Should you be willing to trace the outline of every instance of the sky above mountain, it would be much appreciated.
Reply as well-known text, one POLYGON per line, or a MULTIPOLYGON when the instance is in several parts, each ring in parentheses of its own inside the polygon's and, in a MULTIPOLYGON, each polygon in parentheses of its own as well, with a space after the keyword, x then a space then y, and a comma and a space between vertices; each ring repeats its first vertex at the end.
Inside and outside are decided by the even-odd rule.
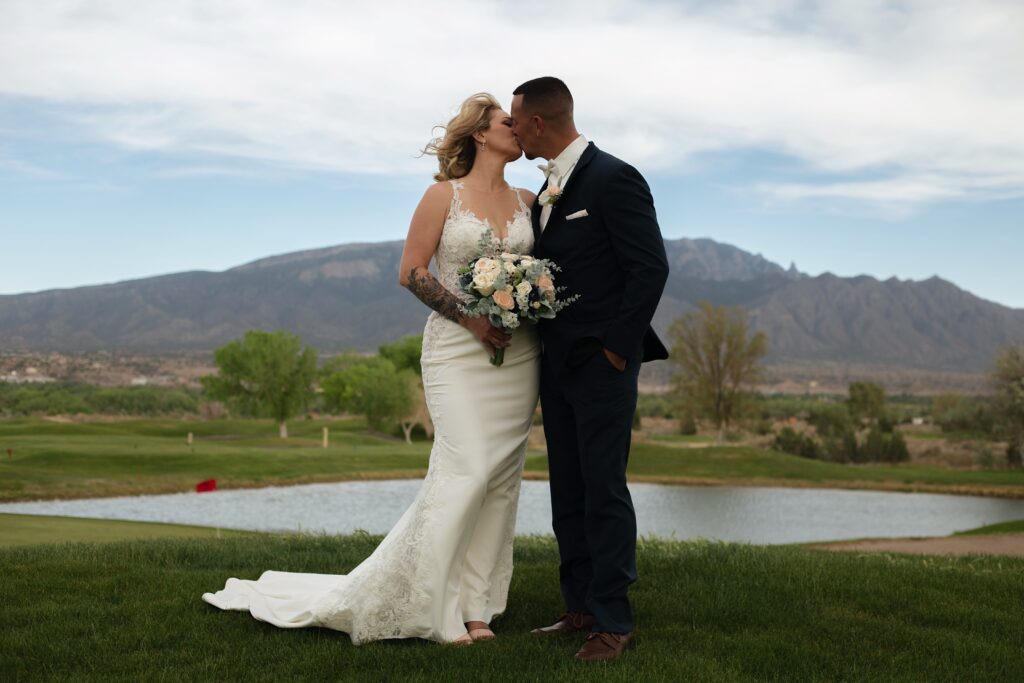
MULTIPOLYGON (((544 73, 563 77, 575 93, 578 128, 602 148, 635 164, 650 180, 666 237, 712 237, 808 272, 921 279, 938 274, 985 298, 1024 309, 1024 287, 1017 282, 1024 239, 1024 9, 1020 2, 887 2, 876 0, 701 2, 385 2, 353 4, 318 0, 243 2, 169 0, 161 3, 4 0, 0 13, 0 294, 65 287, 192 269, 221 269, 271 254, 347 242, 401 239, 435 164, 417 153, 469 93, 487 89, 505 103, 519 82, 544 73)), ((543 177, 525 158, 509 166, 509 181, 536 190, 543 177)))

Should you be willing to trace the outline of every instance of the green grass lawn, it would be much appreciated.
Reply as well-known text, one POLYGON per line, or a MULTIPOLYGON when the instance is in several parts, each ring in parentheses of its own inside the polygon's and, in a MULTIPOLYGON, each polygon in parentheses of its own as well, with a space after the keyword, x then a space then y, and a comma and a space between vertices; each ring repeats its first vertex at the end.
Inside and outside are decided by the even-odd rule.
MULTIPOLYGON (((278 439, 275 425, 265 420, 212 420, 138 419, 66 424, 35 418, 0 421, 0 501, 161 493, 191 490, 198 481, 214 477, 222 488, 230 488, 366 478, 419 477, 425 473, 431 444, 423 441, 408 445, 400 440, 368 432, 362 420, 297 420, 290 423, 290 439, 278 439), (326 425, 331 431, 330 448, 320 448, 321 429, 326 425), (192 446, 186 445, 185 436, 190 430, 195 435, 192 446)), ((628 470, 633 481, 660 481, 670 483, 716 483, 937 490, 1024 497, 1024 471, 994 470, 959 470, 913 465, 846 465, 805 459, 751 446, 730 445, 680 449, 670 436, 634 445, 628 470)), ((545 476, 547 465, 543 453, 531 452, 525 468, 531 476, 545 476)), ((681 443, 699 443, 699 438, 675 437, 681 443)))
POLYGON ((0 547, 54 543, 79 542, 104 542, 169 538, 217 538, 235 536, 247 536, 256 533, 207 527, 157 523, 14 514, 0 513, 0 547))
POLYGON ((662 434, 654 434, 649 437, 650 441, 658 442, 682 444, 710 444, 715 442, 717 437, 713 435, 702 434, 686 435, 662 434))
POLYGON ((430 446, 425 441, 408 445, 400 440, 369 434, 361 420, 301 421, 290 423, 290 439, 281 440, 270 420, 191 421, 164 419, 127 419, 110 422, 63 424, 36 419, 0 421, 0 500, 24 500, 37 498, 105 496, 190 490, 201 480, 215 477, 221 487, 235 487, 342 480, 367 476, 421 476, 425 472, 430 446), (321 429, 326 425, 331 430, 330 448, 321 449, 321 429), (194 432, 193 446, 186 445, 186 433, 194 432), (6 449, 13 449, 13 457, 7 458, 6 449))
POLYGON ((253 620, 247 613, 220 612, 199 600, 202 592, 221 588, 228 576, 255 577, 265 569, 345 574, 372 551, 379 537, 265 536, 256 538, 170 539, 99 544, 46 545, 0 549, 0 590, 5 628, 0 629, 0 680, 165 681, 245 680, 490 681, 1024 681, 1024 621, 1019 618, 1024 596, 1024 560, 997 558, 939 558, 831 553, 802 549, 702 543, 640 542, 639 579, 631 592, 638 625, 638 649, 611 664, 585 665, 570 660, 581 638, 537 639, 527 629, 550 622, 561 608, 557 585, 557 552, 552 540, 531 538, 517 540, 516 565, 507 614, 494 623, 500 639, 463 649, 416 641, 393 641, 353 647, 344 634, 319 629, 281 630, 253 620))
MULTIPOLYGON (((762 448, 726 445, 703 448, 671 448, 655 443, 636 443, 630 455, 629 472, 636 478, 658 479, 663 478, 669 481, 673 478, 754 482, 771 482, 784 484, 855 485, 867 486, 887 484, 897 488, 912 488, 916 485, 956 488, 971 488, 1024 498, 1024 470, 959 470, 908 464, 849 465, 802 458, 762 448)), ((542 457, 528 459, 527 471, 543 471, 547 465, 542 457)))
POLYGON ((982 535, 1018 533, 1024 533, 1024 520, 1013 521, 995 524, 953 534, 957 536, 982 535))

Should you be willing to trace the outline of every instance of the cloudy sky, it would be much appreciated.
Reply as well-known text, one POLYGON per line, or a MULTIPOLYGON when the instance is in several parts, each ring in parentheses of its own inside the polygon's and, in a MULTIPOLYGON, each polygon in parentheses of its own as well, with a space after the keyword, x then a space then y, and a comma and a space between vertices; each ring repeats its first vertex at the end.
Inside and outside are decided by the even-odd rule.
MULTIPOLYGON (((416 153, 465 96, 486 89, 506 104, 515 85, 536 75, 557 74, 574 90, 578 127, 599 146, 637 165, 652 185, 665 237, 712 237, 808 272, 923 279, 937 274, 985 298, 1024 309, 1024 3, 1014 0, 945 1, 809 0, 587 2, 345 2, 341 0, 0 0, 0 294, 100 283, 184 270, 219 270, 267 255, 350 242, 401 239, 435 164, 416 153)), ((510 182, 535 189, 543 176, 522 159, 507 171, 510 182)))

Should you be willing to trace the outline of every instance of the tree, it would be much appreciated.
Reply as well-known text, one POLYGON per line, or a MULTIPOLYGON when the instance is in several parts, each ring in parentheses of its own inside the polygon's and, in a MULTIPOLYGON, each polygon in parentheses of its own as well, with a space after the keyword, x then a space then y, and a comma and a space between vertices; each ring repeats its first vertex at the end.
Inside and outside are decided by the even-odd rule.
POLYGON ((422 335, 407 336, 395 343, 381 345, 378 349, 379 355, 391 361, 398 371, 406 369, 410 370, 418 376, 422 374, 420 361, 422 353, 422 335))
POLYGON ((951 422, 955 416, 963 410, 963 406, 965 402, 962 396, 956 393, 949 392, 937 395, 932 399, 931 406, 931 414, 932 422, 946 431, 945 425, 951 422))
POLYGON ((937 395, 932 402, 932 420, 944 432, 952 433, 962 432, 985 436, 991 435, 995 428, 996 415, 990 400, 974 398, 969 400, 955 393, 937 395))
POLYGON ((811 410, 808 419, 809 423, 814 426, 819 436, 825 439, 840 439, 848 433, 854 432, 854 426, 849 411, 843 406, 836 404, 817 406, 811 410))
POLYGON ((868 421, 877 421, 886 415, 886 397, 884 388, 877 384, 865 382, 854 382, 849 385, 849 398, 847 404, 851 417, 859 422, 868 421))
POLYGON ((1024 459, 1024 347, 1010 346, 1001 350, 997 356, 990 377, 995 393, 995 404, 996 428, 999 434, 1008 441, 1007 458, 1009 467, 1020 468, 1024 459))
POLYGON ((379 347, 378 351, 381 356, 391 361, 399 371, 408 370, 416 374, 416 379, 413 389, 412 406, 410 412, 400 418, 399 422, 407 443, 411 443, 411 435, 414 427, 418 424, 422 425, 428 436, 432 436, 433 428, 426 402, 422 379, 421 357, 422 353, 422 335, 407 336, 392 344, 384 344, 379 347))
MULTIPOLYGON (((410 414, 414 406, 413 391, 417 383, 415 374, 408 369, 398 370, 392 361, 380 356, 362 357, 349 354, 335 359, 322 370, 320 383, 326 406, 332 410, 340 410, 365 416, 371 428, 384 432, 389 431, 404 417, 410 414)), ((406 440, 410 442, 411 424, 406 432, 406 440)))
POLYGON ((847 405, 832 404, 813 408, 809 415, 809 423, 813 425, 818 435, 821 439, 823 452, 830 459, 837 462, 858 462, 860 457, 854 423, 847 405))
POLYGON ((722 441, 729 424, 738 416, 743 400, 749 396, 748 389, 762 376, 761 362, 767 351, 767 337, 761 332, 751 334, 748 325, 747 313, 741 308, 717 306, 702 301, 699 309, 676 320, 670 328, 669 337, 672 347, 671 360, 678 368, 675 380, 677 397, 690 405, 700 414, 712 420, 719 432, 718 439, 722 441))
POLYGON ((245 414, 273 418, 278 422, 280 438, 287 438, 287 420, 306 408, 313 395, 313 381, 316 375, 317 357, 315 350, 309 347, 302 349, 300 337, 284 331, 270 332, 249 329, 242 339, 232 341, 213 352, 219 374, 202 377, 200 382, 210 397, 236 407, 245 414))

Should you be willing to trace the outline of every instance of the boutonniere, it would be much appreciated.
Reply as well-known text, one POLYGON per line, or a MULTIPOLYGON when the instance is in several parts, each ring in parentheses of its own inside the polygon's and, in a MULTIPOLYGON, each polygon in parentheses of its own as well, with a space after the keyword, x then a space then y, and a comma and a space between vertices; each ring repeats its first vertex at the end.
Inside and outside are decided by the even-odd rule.
POLYGON ((549 185, 541 194, 538 200, 542 206, 546 205, 547 206, 554 207, 562 196, 562 189, 556 185, 549 185))

